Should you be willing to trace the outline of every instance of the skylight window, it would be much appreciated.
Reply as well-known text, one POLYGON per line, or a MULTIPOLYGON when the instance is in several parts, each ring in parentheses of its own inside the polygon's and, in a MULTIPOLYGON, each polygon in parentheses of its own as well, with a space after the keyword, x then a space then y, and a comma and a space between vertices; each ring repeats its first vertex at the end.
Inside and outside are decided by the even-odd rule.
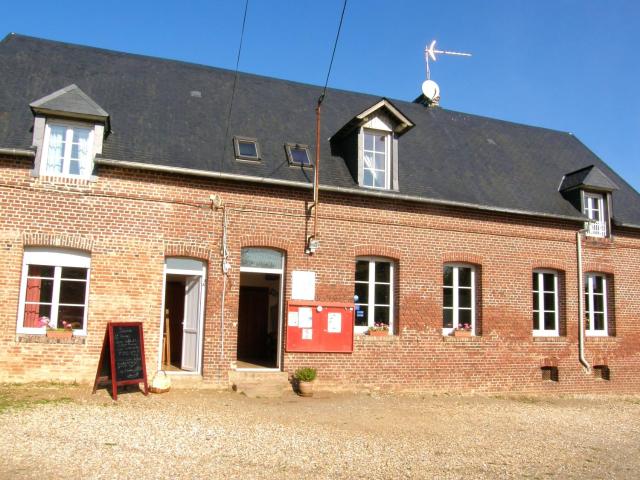
POLYGON ((305 145, 295 144, 285 144, 289 164, 306 167, 312 167, 309 151, 309 147, 305 145))
POLYGON ((259 161, 260 157, 259 145, 256 139, 240 137, 234 137, 234 142, 235 154, 237 159, 259 161))

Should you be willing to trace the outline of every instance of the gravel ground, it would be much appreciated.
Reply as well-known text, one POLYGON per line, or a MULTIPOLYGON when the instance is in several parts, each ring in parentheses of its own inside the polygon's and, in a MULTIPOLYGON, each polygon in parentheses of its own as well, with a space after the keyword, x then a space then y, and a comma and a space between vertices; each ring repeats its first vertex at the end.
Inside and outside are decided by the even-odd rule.
POLYGON ((174 390, 166 394, 146 397, 136 391, 119 395, 119 402, 112 402, 104 389, 92 396, 88 386, 0 386, 0 478, 22 479, 93 478, 228 478, 364 478, 368 479, 425 478, 640 478, 640 397, 545 397, 428 395, 420 396, 335 394, 321 393, 307 400, 292 395, 279 399, 250 399, 234 393, 203 390, 174 390))

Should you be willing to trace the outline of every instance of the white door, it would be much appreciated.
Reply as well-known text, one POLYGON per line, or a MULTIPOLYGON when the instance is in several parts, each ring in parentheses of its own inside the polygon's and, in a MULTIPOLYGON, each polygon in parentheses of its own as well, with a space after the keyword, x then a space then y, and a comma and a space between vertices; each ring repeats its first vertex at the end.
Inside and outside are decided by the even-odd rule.
POLYGON ((186 278, 183 330, 181 369, 188 371, 196 371, 198 366, 199 323, 200 317, 200 302, 202 279, 200 276, 191 276, 186 278))

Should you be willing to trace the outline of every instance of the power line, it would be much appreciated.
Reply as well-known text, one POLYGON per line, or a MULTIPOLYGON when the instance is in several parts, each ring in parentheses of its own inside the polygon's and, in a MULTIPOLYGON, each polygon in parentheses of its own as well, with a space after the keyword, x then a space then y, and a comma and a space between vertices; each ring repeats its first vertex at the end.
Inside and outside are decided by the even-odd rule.
POLYGON ((344 0, 343 7, 338 28, 335 39, 333 49, 329 66, 323 91, 317 103, 322 103, 325 96, 334 58, 339 38, 346 8, 347 4, 347 0, 344 0))
POLYGON ((225 134, 223 138, 224 145, 222 155, 220 159, 220 167, 219 169, 222 173, 224 159, 226 155, 230 122, 236 90, 239 70, 239 63, 241 55, 244 34, 247 15, 249 0, 246 0, 245 5, 243 18, 240 39, 236 62, 235 72, 231 98, 227 117, 225 134))

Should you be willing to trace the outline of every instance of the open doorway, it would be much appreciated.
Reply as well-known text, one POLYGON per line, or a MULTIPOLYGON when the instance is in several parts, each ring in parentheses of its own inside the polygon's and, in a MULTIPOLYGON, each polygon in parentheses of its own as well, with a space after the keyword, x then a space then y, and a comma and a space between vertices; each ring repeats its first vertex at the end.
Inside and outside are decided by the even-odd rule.
POLYGON ((202 352, 205 266, 203 262, 184 258, 167 258, 165 264, 165 277, 163 309, 163 317, 161 323, 161 340, 160 349, 159 368, 172 373, 200 373, 202 352))
POLYGON ((238 317, 237 366, 240 369, 251 369, 258 368, 278 369, 280 365, 280 334, 282 326, 283 255, 279 252, 267 249, 251 248, 244 248, 242 252, 238 317))

